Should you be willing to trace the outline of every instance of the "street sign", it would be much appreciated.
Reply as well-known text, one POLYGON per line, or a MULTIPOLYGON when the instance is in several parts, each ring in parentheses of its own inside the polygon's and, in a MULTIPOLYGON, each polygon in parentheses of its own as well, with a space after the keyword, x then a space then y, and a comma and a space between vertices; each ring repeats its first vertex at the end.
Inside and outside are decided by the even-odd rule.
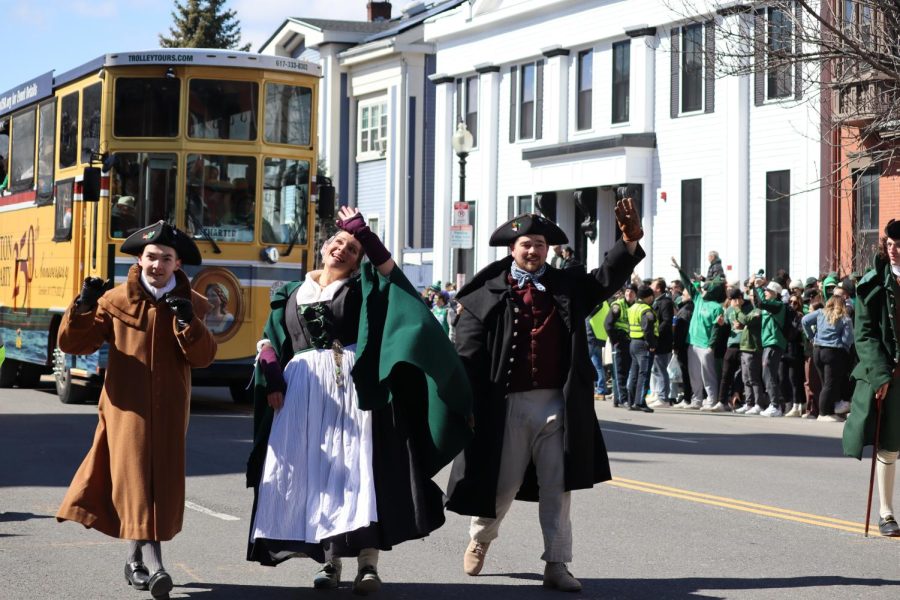
POLYGON ((455 202, 454 205, 453 212, 452 225, 455 226, 470 225, 469 216, 469 203, 465 202, 455 202))
POLYGON ((473 226, 469 225, 453 225, 450 229, 450 248, 467 249, 471 249, 473 246, 473 226))

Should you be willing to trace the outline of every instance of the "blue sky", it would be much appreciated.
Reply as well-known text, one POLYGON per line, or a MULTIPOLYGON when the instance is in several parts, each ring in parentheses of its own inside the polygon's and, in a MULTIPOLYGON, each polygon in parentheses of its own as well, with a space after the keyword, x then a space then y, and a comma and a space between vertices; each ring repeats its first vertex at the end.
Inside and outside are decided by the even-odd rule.
MULTIPOLYGON (((158 33, 167 34, 172 23, 171 13, 175 4, 173 0, 0 0, 0 14, 4 14, 2 39, 6 52, 0 83, 0 93, 50 70, 61 73, 109 52, 132 51, 158 48, 158 33)), ((228 7, 236 10, 241 24, 243 41, 251 43, 254 52, 288 16, 362 20, 366 18, 366 0, 230 0, 228 7)), ((398 13, 401 3, 394 1, 394 15, 398 13)))

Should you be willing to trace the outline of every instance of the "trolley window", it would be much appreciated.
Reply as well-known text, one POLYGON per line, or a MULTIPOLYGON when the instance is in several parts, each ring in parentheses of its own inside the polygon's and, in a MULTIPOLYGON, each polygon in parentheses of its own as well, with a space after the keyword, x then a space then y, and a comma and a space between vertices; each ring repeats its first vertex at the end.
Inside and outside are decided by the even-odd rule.
POLYGON ((10 191, 14 193, 32 189, 34 184, 36 111, 32 109, 14 116, 12 120, 13 131, 10 161, 10 191))
POLYGON ((54 236, 53 241, 57 242, 70 240, 72 229, 72 213, 74 186, 74 179, 68 179, 57 183, 55 216, 54 225, 54 236))
POLYGON ((289 85, 269 83, 266 87, 265 114, 265 142, 306 146, 310 145, 312 89, 308 88, 289 85))
POLYGON ((186 222, 189 230, 195 238, 229 242, 252 242, 255 220, 256 159, 252 157, 192 154, 187 156, 186 222))
POLYGON ((264 178, 262 213, 262 242, 267 243, 276 243, 289 244, 296 239, 296 244, 306 244, 307 234, 310 162, 306 161, 277 158, 266 158, 264 166, 265 180, 264 178))
POLYGON ((99 152, 101 116, 101 83, 96 83, 84 89, 83 98, 81 132, 81 163, 90 163, 92 153, 99 152))
POLYGON ((119 137, 176 137, 178 133, 178 120, 180 89, 180 79, 164 78, 117 78, 115 86, 114 113, 114 136, 119 137))
POLYGON ((63 97, 61 101, 59 141, 59 165, 60 169, 75 166, 77 158, 78 107, 78 92, 74 92, 63 97))
POLYGON ((257 83, 247 82, 194 79, 189 83, 189 112, 188 135, 192 138, 250 141, 257 138, 258 97, 259 87, 257 83))
MULTIPOLYGON (((10 140, 9 135, 9 128, 10 122, 8 118, 0 119, 0 183, 7 179, 8 171, 8 166, 9 144, 10 140)), ((5 186, 0 189, 1 190, 5 189, 5 186)))
POLYGON ((173 153, 116 153, 113 158, 110 200, 112 204, 110 212, 110 235, 114 238, 124 238, 138 229, 160 220, 174 223, 177 173, 177 155, 173 153))
POLYGON ((54 100, 40 106, 39 111, 38 156, 38 166, 36 191, 38 204, 47 204, 52 203, 54 179, 55 124, 56 110, 56 101, 54 100))

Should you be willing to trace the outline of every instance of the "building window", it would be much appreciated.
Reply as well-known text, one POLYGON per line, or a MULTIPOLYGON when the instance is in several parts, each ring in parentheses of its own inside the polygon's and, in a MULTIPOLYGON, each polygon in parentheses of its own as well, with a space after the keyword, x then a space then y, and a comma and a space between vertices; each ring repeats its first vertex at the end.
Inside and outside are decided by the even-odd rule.
POLYGON ((778 8, 768 8, 767 46, 767 99, 778 99, 790 97, 792 93, 793 80, 792 73, 793 64, 792 39, 792 24, 790 16, 785 10, 778 8))
POLYGON ((878 248, 879 232, 879 187, 880 175, 876 170, 868 172, 854 173, 854 188, 855 192, 853 230, 854 235, 853 244, 854 269, 864 271, 869 267, 878 248))
POLYGON ((781 269, 790 270, 790 170, 781 171, 767 172, 766 177, 766 272, 771 275, 781 269))
POLYGON ((534 212, 533 196, 529 195, 524 195, 522 196, 508 196, 508 202, 507 219, 511 219, 521 214, 530 213, 534 212))
POLYGON ((536 72, 535 63, 530 63, 522 66, 521 71, 521 80, 519 88, 519 139, 530 139, 534 138, 535 109, 536 72))
POLYGON ((681 181, 681 200, 682 204, 681 215, 681 265, 684 271, 690 274, 700 272, 702 217, 702 179, 692 179, 681 181))
POLYGON ((613 44, 613 69, 612 92, 612 123, 621 123, 629 121, 630 67, 630 40, 613 44))
POLYGON ((700 23, 682 27, 681 86, 681 95, 682 101, 681 112, 685 113, 698 111, 703 108, 703 98, 704 80, 703 76, 704 60, 704 31, 703 24, 700 23))
POLYGON ((473 147, 477 147, 478 143, 478 109, 479 77, 473 76, 457 80, 457 122, 465 122, 467 129, 471 133, 473 140, 473 147))
POLYGON ((577 130, 584 130, 592 128, 592 98, 593 76, 592 62, 593 52, 592 48, 578 53, 577 58, 577 130))
POLYGON ((373 102, 361 103, 359 107, 358 150, 359 154, 373 154, 377 157, 383 156, 387 148, 387 137, 388 121, 387 104, 384 98, 373 102))

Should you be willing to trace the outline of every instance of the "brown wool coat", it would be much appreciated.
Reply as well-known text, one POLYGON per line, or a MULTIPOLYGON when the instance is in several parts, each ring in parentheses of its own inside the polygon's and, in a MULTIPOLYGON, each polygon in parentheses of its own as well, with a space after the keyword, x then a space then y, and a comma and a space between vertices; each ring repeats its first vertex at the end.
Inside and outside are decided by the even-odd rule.
POLYGON ((164 302, 156 303, 140 282, 140 266, 133 265, 126 281, 100 297, 96 310, 80 315, 75 313, 73 304, 65 313, 59 330, 58 345, 62 351, 72 354, 90 354, 109 342, 109 363, 99 405, 99 421, 91 448, 75 475, 57 515, 58 520, 71 520, 114 537, 133 540, 169 541, 182 529, 185 497, 185 438, 188 424, 192 367, 205 367, 214 360, 217 345, 202 321, 210 306, 203 296, 191 290, 187 276, 180 270, 175 272, 176 286, 172 294, 192 299, 196 318, 182 331, 177 332, 173 313, 164 302))

